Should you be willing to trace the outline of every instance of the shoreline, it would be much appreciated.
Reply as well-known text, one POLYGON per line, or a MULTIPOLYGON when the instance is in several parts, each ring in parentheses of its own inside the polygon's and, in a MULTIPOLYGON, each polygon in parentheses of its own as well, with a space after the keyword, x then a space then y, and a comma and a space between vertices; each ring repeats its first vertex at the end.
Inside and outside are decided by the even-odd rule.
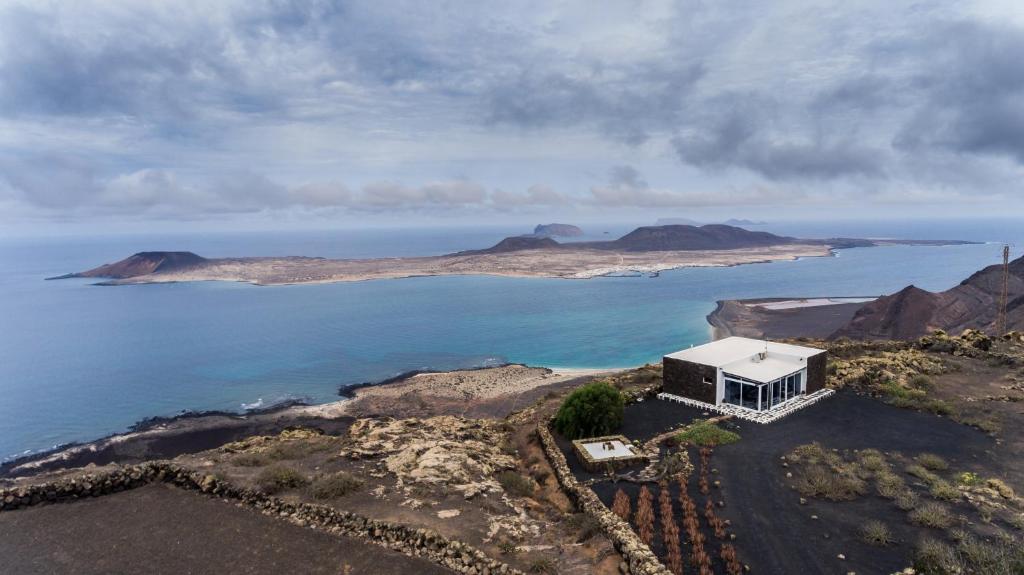
POLYGON ((714 340, 735 336, 755 338, 784 339, 799 337, 809 337, 819 339, 827 339, 838 329, 847 323, 860 308, 875 300, 879 296, 815 296, 805 297, 752 298, 716 301, 716 308, 706 316, 714 340))
MULTIPOLYGON (((93 440, 66 443, 47 450, 31 453, 0 462, 0 481, 85 466, 172 458, 178 455, 205 450, 250 436, 278 433, 290 427, 300 426, 320 428, 327 434, 342 434, 355 418, 366 415, 357 403, 368 399, 387 404, 392 403, 403 394, 421 392, 429 377, 452 381, 453 393, 462 404, 476 399, 485 405, 488 400, 514 398, 544 388, 602 374, 609 374, 631 368, 592 369, 588 368, 549 368, 507 363, 499 366, 486 366, 448 371, 416 370, 374 382, 356 383, 346 395, 339 388, 339 400, 316 404, 295 400, 241 412, 219 410, 187 411, 171 416, 153 416, 142 418, 123 431, 109 434, 93 440), (524 374, 518 381, 494 383, 491 395, 486 397, 467 397, 467 392, 459 388, 473 375, 500 374, 503 370, 514 370, 524 374)), ((435 400, 441 410, 445 407, 442 396, 435 400)))

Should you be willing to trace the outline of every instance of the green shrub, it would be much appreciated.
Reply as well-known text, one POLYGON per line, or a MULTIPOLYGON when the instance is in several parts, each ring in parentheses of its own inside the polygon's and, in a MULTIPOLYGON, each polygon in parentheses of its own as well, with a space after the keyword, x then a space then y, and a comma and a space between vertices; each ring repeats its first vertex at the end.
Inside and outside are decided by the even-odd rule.
POLYGON ((239 453, 230 460, 235 465, 243 467, 261 467, 269 463, 269 459, 264 455, 257 453, 239 453))
POLYGON ((919 478, 929 484, 930 484, 941 479, 939 476, 929 471, 921 465, 917 464, 912 464, 906 467, 906 472, 911 475, 919 478))
POLYGON ((697 421, 675 436, 676 441, 680 443, 688 442, 700 446, 714 446, 728 444, 737 442, 741 438, 737 433, 722 429, 715 424, 708 421, 697 421))
POLYGON ((930 453, 922 453, 915 458, 918 463, 925 468, 931 471, 943 471, 948 469, 949 467, 948 463, 941 457, 930 453))
POLYGON ((861 538, 868 544, 882 546, 888 545, 894 542, 893 536, 891 531, 887 525, 880 521, 874 520, 866 522, 860 529, 861 538))
POLYGON ((898 493, 894 499, 894 502, 898 508, 904 511, 909 511, 917 507, 919 500, 918 494, 909 489, 904 489, 898 493))
POLYGON ((877 450, 873 449, 863 449, 858 454, 859 464, 869 471, 876 473, 881 471, 887 468, 887 463, 883 454, 877 450))
POLYGON ((818 497, 834 501, 853 500, 866 492, 866 483, 854 474, 846 470, 836 470, 817 465, 813 465, 805 468, 796 479, 796 489, 803 495, 809 497, 818 497))
POLYGON ((273 494, 289 489, 303 487, 308 483, 308 479, 299 472, 289 467, 277 465, 265 469, 257 476, 256 481, 259 488, 266 493, 273 494))
POLYGON ((966 566, 961 556, 950 546, 942 542, 930 538, 922 541, 918 546, 914 559, 913 565, 917 572, 932 575, 958 575, 966 572, 966 566))
POLYGON ((937 499, 952 501, 958 500, 961 496, 961 494, 958 488, 946 481, 940 479, 931 484, 930 494, 937 499))
POLYGON ((554 419, 554 428, 565 437, 575 439, 607 435, 617 430, 622 424, 624 405, 624 400, 619 390, 605 382, 595 382, 583 386, 570 394, 561 405, 554 419))
POLYGON ((886 471, 876 474, 876 488, 880 496, 890 499, 894 499, 906 489, 905 484, 902 478, 894 473, 886 471))
POLYGON ((525 497, 532 496, 536 488, 536 483, 530 478, 513 471, 503 471, 497 475, 497 479, 505 491, 511 495, 525 497))
POLYGON ((793 461, 811 464, 824 464, 830 467, 839 467, 842 463, 842 459, 837 453, 824 448, 821 444, 814 442, 815 443, 801 445, 794 448, 788 457, 793 461))
POLYGON ((931 379, 927 375, 921 374, 917 374, 908 379, 908 385, 913 388, 917 389, 926 390, 930 389, 933 385, 931 379))
POLYGON ((314 498, 319 499, 331 499, 345 496, 361 488, 364 482, 347 471, 333 474, 324 476, 316 479, 311 487, 311 493, 314 498))
POLYGON ((926 502, 909 513, 909 517, 912 522, 919 525, 936 528, 943 529, 949 528, 954 522, 954 518, 948 507, 942 504, 934 502, 926 502))
POLYGON ((976 473, 970 472, 964 472, 957 476, 957 482, 961 485, 967 486, 971 486, 977 484, 980 478, 976 473))

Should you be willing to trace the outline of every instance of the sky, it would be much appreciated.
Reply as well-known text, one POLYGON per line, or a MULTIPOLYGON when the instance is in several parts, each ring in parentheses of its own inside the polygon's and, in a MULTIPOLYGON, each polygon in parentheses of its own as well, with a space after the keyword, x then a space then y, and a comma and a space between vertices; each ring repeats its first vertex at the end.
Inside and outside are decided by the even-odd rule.
POLYGON ((292 226, 422 222, 577 221, 687 217, 703 221, 727 219, 1024 215, 1024 5, 1017 1, 718 1, 442 2, 366 1, 0 1, 0 226, 43 230, 61 226, 292 226))

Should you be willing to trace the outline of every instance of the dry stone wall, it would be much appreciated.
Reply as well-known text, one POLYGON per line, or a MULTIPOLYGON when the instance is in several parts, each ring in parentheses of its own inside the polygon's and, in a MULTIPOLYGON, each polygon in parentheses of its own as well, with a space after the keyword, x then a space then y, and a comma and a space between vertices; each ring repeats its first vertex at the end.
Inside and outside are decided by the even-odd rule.
POLYGON ((629 525, 606 507, 592 490, 579 482, 572 473, 564 456, 547 427, 542 422, 537 430, 543 448, 551 464, 559 483, 575 502, 579 509, 597 521, 603 531, 612 541, 625 560, 619 570, 634 575, 671 575, 647 545, 643 543, 629 525))
POLYGON ((354 537, 412 556, 425 558, 459 573, 472 575, 523 574, 504 563, 491 558, 472 546, 443 536, 429 529, 418 529, 378 520, 316 504, 288 502, 253 489, 240 488, 221 479, 168 462, 159 461, 124 467, 105 473, 87 474, 59 481, 0 490, 0 512, 4 513, 44 503, 67 502, 116 493, 160 481, 219 497, 237 500, 265 514, 282 518, 298 525, 319 529, 336 534, 354 537))

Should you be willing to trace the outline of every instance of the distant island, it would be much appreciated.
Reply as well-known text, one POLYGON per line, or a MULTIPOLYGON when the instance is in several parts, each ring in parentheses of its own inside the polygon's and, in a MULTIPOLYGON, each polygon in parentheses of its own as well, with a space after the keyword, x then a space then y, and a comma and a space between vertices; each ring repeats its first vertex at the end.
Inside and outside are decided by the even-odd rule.
MULTIPOLYGON (((700 222, 689 218, 681 217, 670 217, 668 218, 659 218, 656 222, 656 226, 673 225, 688 225, 697 226, 704 225, 700 222)), ((723 225, 736 226, 758 226, 767 224, 763 221, 755 221, 747 219, 739 219, 731 218, 719 223, 723 225)))
POLYGON ((582 279, 621 273, 653 273, 676 268, 703 266, 726 266, 830 255, 834 249, 898 244, 921 245, 942 245, 972 243, 952 240, 874 240, 850 238, 801 239, 718 224, 700 226, 678 225, 640 227, 615 240, 560 243, 550 237, 516 236, 506 238, 490 248, 464 251, 440 256, 362 259, 331 259, 299 256, 279 257, 205 258, 190 252, 140 252, 118 262, 49 279, 77 278, 105 278, 103 285, 196 281, 237 281, 263 285, 339 282, 435 275, 489 275, 519 277, 544 277, 582 279))
POLYGON ((533 236, 542 237, 576 237, 584 235, 583 230, 575 225, 559 223, 553 223, 549 224, 539 224, 534 228, 533 236))

